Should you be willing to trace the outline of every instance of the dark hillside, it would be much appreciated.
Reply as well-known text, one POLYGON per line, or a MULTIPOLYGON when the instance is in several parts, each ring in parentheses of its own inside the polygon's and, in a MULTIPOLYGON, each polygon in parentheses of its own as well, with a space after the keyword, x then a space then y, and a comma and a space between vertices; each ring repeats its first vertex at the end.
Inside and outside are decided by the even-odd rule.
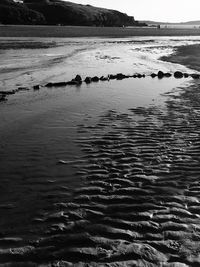
POLYGON ((90 5, 86 5, 76 4, 68 1, 54 0, 0 0, 0 24, 34 24, 59 25, 82 26, 108 26, 112 27, 135 26, 143 26, 144 24, 136 22, 133 17, 115 10, 110 10, 108 9, 95 7, 90 5))
POLYGON ((26 4, 28 8, 39 12, 43 14, 46 20, 48 25, 55 25, 59 24, 64 25, 72 25, 95 26, 135 26, 140 25, 134 19, 134 18, 118 11, 101 8, 94 7, 90 5, 86 5, 76 4, 71 2, 67 2, 56 0, 24 0, 24 4, 26 4))
POLYGON ((32 10, 28 8, 24 5, 19 3, 16 3, 12 0, 1 0, 0 3, 0 23, 5 24, 45 24, 46 22, 44 16, 40 13, 36 11, 32 10))

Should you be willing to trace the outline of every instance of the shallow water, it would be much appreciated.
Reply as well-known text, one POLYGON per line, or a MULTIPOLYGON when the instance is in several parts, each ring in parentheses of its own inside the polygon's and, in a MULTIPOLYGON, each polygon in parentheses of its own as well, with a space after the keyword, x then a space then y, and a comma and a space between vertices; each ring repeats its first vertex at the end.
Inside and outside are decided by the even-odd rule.
POLYGON ((157 59, 163 56, 172 53, 176 46, 191 44, 200 43, 200 37, 132 37, 130 38, 111 39, 105 38, 52 38, 8 38, 0 38, 0 48, 2 43, 4 50, 0 49, 1 59, 0 64, 0 90, 4 90, 21 86, 31 86, 38 83, 45 83, 51 81, 65 81, 73 78, 77 73, 83 76, 105 75, 121 72, 126 74, 141 73, 147 74, 153 71, 163 70, 164 71, 174 71, 178 69, 181 71, 187 71, 188 69, 180 65, 163 62, 157 59), (28 44, 35 45, 35 49, 5 49, 5 44, 16 43, 18 44, 24 42, 26 48, 28 44), (45 43, 49 48, 37 49, 39 43, 45 43))
MULTIPOLYGON (((174 78, 158 80, 148 77, 141 79, 134 79, 132 78, 120 81, 113 81, 87 85, 83 85, 77 88, 73 87, 46 89, 44 88, 39 91, 23 92, 18 93, 10 97, 8 102, 0 105, 0 138, 1 142, 0 153, 0 164, 1 166, 0 175, 2 179, 0 199, 0 209, 5 219, 0 221, 2 229, 6 229, 4 233, 18 234, 23 230, 30 237, 32 229, 32 221, 38 214, 52 210, 55 203, 65 201, 70 198, 74 188, 80 187, 81 181, 81 177, 75 173, 79 170, 73 168, 72 164, 61 164, 58 162, 80 159, 84 154, 81 150, 80 145, 76 143, 79 133, 78 128, 85 125, 93 127, 98 120, 99 116, 103 116, 110 110, 117 110, 118 112, 127 113, 129 108, 153 106, 160 106, 164 108, 164 101, 167 98, 160 95, 174 89, 174 92, 179 92, 179 87, 190 84, 190 79, 186 80, 179 80, 174 78), (12 229, 13 221, 16 228, 12 229)), ((135 118, 137 122, 137 116, 135 118)))
MULTIPOLYGON (((140 171, 140 167, 131 168, 136 157, 121 159, 130 162, 111 161, 113 156, 117 157, 121 153, 136 153, 137 159, 144 164, 144 172, 157 171, 159 178, 163 178, 163 173, 168 172, 171 165, 162 158, 166 153, 169 158, 173 156, 173 149, 185 149, 185 139, 182 140, 184 144, 180 144, 177 135, 185 134, 180 131, 182 114, 176 113, 176 110, 170 113, 171 93, 174 97, 194 82, 190 79, 165 78, 160 80, 147 77, 140 79, 131 78, 120 81, 114 80, 89 84, 83 84, 79 87, 70 86, 48 89, 43 87, 38 91, 22 91, 8 98, 8 101, 0 104, 0 175, 1 179, 0 192, 0 210, 1 214, 0 225, 2 238, 13 237, 21 237, 22 241, 17 241, 2 239, 2 248, 18 247, 45 236, 52 236, 66 227, 83 218, 88 211, 76 210, 77 205, 82 201, 81 196, 92 186, 86 183, 86 176, 91 177, 94 186, 88 194, 93 197, 93 193, 102 189, 95 185, 104 181, 98 178, 108 173, 109 168, 113 170, 120 166, 116 174, 118 178, 130 172, 140 171), (73 209, 69 211, 69 219, 63 210, 74 197, 78 198, 71 204, 73 209), (162 150, 175 138, 171 145, 169 152, 162 150), (112 139, 104 148, 103 138, 112 139), (154 154, 154 141, 159 150, 154 154), (148 141, 148 134, 152 134, 152 142, 148 141), (165 130, 170 136, 165 141, 165 130), (169 133, 167 122, 171 127, 169 133), (172 114, 172 125, 169 123, 172 114), (176 115, 180 117, 176 123, 176 115), (168 118, 164 118, 166 112, 168 118)), ((59 81, 71 79, 75 74, 80 73, 83 77, 87 75, 100 75, 121 72, 126 74, 138 72, 143 73, 156 72, 160 69, 167 71, 180 70, 190 72, 186 67, 157 60, 157 58, 173 50, 175 45, 196 43, 200 40, 188 38, 163 38, 147 40, 145 38, 123 39, 61 40, 56 40, 61 46, 47 49, 22 50, 2 52, 4 65, 4 72, 1 76, 6 89, 10 89, 18 84, 22 86, 52 81, 59 81), (21 61, 22 67, 17 68, 21 55, 26 59, 21 61), (32 67, 29 59, 34 55, 32 67), (17 57, 14 63, 12 57, 17 57)), ((184 137, 192 142, 194 137, 187 132, 184 137)), ((104 187, 108 188, 118 186, 111 181, 104 187)), ((100 203, 107 200, 100 195, 99 210, 103 209, 100 203)), ((133 190, 137 187, 142 190, 140 181, 136 181, 133 190)), ((62 252, 58 259, 64 259, 62 252)), ((59 236, 54 242, 60 242, 59 236)), ((43 257, 40 262, 46 262, 43 257)), ((156 197, 157 192, 155 187, 154 191, 156 197)), ((176 169, 173 174, 177 176, 176 169)), ((72 234, 77 234, 76 229, 72 234)), ((176 157, 180 156, 178 151, 176 157)), ((123 180, 122 185, 127 182, 123 180)), ((151 183, 146 185, 151 187, 151 183)), ((93 218, 90 223, 93 224, 93 218)))

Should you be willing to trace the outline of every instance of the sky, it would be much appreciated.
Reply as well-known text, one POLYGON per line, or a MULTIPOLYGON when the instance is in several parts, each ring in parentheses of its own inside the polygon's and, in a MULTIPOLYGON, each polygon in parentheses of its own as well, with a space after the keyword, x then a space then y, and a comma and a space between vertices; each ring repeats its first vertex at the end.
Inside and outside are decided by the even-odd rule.
POLYGON ((118 10, 122 12, 126 13, 131 16, 134 16, 136 20, 150 20, 164 22, 184 22, 194 20, 200 20, 200 0, 167 0, 169 1, 163 0, 68 0, 75 3, 85 4, 89 4, 95 6, 118 10))

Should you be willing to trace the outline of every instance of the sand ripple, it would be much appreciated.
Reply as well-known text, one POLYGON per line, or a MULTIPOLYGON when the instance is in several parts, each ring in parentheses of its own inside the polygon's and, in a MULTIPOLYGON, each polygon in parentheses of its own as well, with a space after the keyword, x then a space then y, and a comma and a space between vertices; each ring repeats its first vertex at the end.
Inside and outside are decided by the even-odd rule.
POLYGON ((200 144, 199 140, 200 126, 200 103, 199 99, 200 89, 196 86, 183 90, 178 98, 168 97, 166 103, 166 110, 161 110, 156 107, 130 109, 125 115, 113 110, 107 111, 93 127, 85 125, 78 126, 80 138, 77 142, 81 145, 84 152, 84 159, 73 163, 83 181, 82 185, 74 191, 72 201, 55 203, 56 211, 39 216, 37 223, 46 224, 46 232, 41 239, 23 243, 23 239, 0 239, 0 243, 4 248, 0 250, 0 262, 8 264, 2 266, 165 266, 170 267, 200 266, 200 259, 199 255, 200 239, 200 184, 199 180, 200 170, 200 144), (10 244, 13 244, 13 248, 9 248, 10 244))

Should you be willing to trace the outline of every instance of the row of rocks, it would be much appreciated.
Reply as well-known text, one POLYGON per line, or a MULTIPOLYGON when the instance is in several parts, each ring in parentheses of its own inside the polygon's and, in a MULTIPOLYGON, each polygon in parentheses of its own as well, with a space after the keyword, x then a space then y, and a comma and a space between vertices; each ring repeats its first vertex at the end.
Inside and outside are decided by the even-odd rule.
MULTIPOLYGON (((54 87, 63 87, 68 85, 72 85, 79 86, 84 82, 87 84, 89 84, 93 82, 105 81, 114 80, 121 80, 129 78, 145 78, 146 76, 145 74, 141 74, 127 75, 120 73, 119 73, 115 75, 111 74, 107 76, 103 76, 99 77, 97 76, 91 77, 87 76, 83 81, 82 76, 78 75, 70 81, 66 82, 50 82, 45 85, 45 87, 49 88, 54 87)), ((194 73, 193 74, 183 73, 179 71, 174 72, 173 74, 168 72, 166 74, 162 71, 158 71, 158 73, 153 73, 149 76, 153 78, 157 77, 158 79, 167 78, 174 76, 176 78, 186 78, 190 77, 194 79, 200 79, 200 74, 194 73)), ((30 90, 30 88, 26 87, 18 87, 18 88, 14 90, 4 91, 0 91, 0 102, 6 101, 7 100, 7 96, 10 95, 14 94, 17 92, 30 90)), ((38 91, 36 90, 40 90, 42 86, 38 84, 33 86, 33 90, 38 91)))
MULTIPOLYGON (((27 87, 19 87, 16 89, 4 91, 0 91, 0 102, 3 102, 9 100, 6 98, 10 95, 13 95, 18 92, 23 91, 28 91, 31 89, 27 87)), ((40 85, 36 85, 34 86, 33 87, 34 90, 38 90, 42 87, 40 85)))
MULTIPOLYGON (((145 78, 146 76, 145 74, 141 74, 127 75, 120 73, 119 73, 115 75, 111 74, 105 77, 106 76, 97 77, 99 76, 90 77, 88 76, 83 80, 81 76, 80 75, 76 75, 76 77, 70 81, 66 82, 57 82, 55 83, 51 82, 46 84, 45 87, 58 87, 70 85, 74 85, 78 86, 82 84, 84 82, 87 84, 89 84, 93 82, 105 81, 114 80, 122 80, 128 78, 145 78)), ((149 75, 153 78, 157 77, 160 79, 164 78, 165 77, 169 78, 169 77, 173 76, 176 78, 186 78, 191 77, 194 79, 198 79, 200 78, 200 74, 196 74, 196 73, 193 74, 183 73, 179 71, 174 72, 174 74, 168 73, 170 72, 165 73, 161 71, 158 71, 158 73, 153 73, 149 75)))
POLYGON ((75 85, 79 86, 80 85, 84 82, 87 84, 89 84, 93 82, 105 81, 114 80, 122 80, 126 78, 132 78, 130 77, 137 78, 143 78, 146 76, 143 74, 127 75, 121 74, 123 73, 119 73, 115 75, 112 74, 107 76, 108 77, 103 76, 99 77, 98 76, 90 77, 88 76, 83 80, 80 75, 76 75, 76 77, 70 81, 66 82, 59 82, 53 83, 51 82, 46 84, 45 87, 57 87, 71 85, 75 85))
MULTIPOLYGON (((183 73, 179 71, 175 71, 173 76, 176 78, 185 78, 192 77, 194 79, 198 79, 200 78, 200 74, 195 73, 193 74, 183 73)), ((159 77, 157 78, 161 79, 165 77, 170 77, 173 75, 170 73, 165 73, 161 71, 160 70, 157 74, 153 73, 150 75, 152 78, 159 77)))

